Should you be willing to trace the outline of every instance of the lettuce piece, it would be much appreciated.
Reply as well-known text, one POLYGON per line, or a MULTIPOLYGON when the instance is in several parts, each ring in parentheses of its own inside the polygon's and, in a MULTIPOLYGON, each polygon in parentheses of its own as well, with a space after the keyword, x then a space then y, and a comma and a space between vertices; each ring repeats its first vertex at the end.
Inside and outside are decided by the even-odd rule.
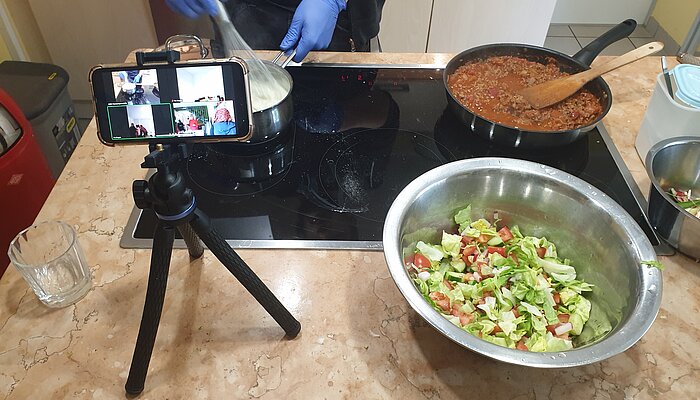
POLYGON ((440 246, 433 245, 427 244, 421 241, 416 244, 416 247, 420 253, 428 258, 432 262, 439 262, 445 257, 445 253, 443 251, 440 246))
POLYGON ((580 335, 574 339, 578 347, 595 341, 604 336, 612 330, 612 326, 605 312, 597 305, 592 305, 589 320, 586 322, 580 335))
POLYGON ((577 280, 562 283, 565 287, 579 294, 586 291, 591 291, 594 286, 594 285, 581 281, 577 280))
POLYGON ((491 228, 491 223, 485 219, 481 218, 469 224, 471 227, 480 231, 481 232, 488 230, 491 228))
POLYGON ((475 300, 478 296, 477 289, 477 285, 473 285, 464 283, 457 283, 455 287, 461 290, 463 295, 465 299, 470 299, 475 300))
POLYGON ((461 210, 455 215, 454 220, 460 227, 459 231, 461 232, 468 227, 471 223, 471 207, 470 205, 465 208, 461 210))
POLYGON ((644 265, 651 267, 654 267, 662 271, 666 268, 658 261, 656 260, 651 260, 649 261, 642 261, 641 264, 644 265))
POLYGON ((443 249, 444 253, 453 257, 457 257, 460 253, 461 247, 461 241, 462 237, 459 235, 450 234, 443 231, 441 244, 443 249))
POLYGON ((551 277, 560 282, 566 282, 571 281, 576 279, 576 272, 574 267, 560 263, 555 259, 551 258, 541 259, 538 257, 536 258, 538 266, 548 273, 551 277))
POLYGON ((503 331, 505 335, 510 337, 511 334, 517 329, 517 325, 519 321, 515 316, 512 311, 504 311, 500 313, 498 323, 499 326, 503 331))
POLYGON ((420 293, 425 296, 429 294, 428 285, 426 282, 420 279, 416 278, 413 279, 415 285, 417 286, 420 293))
POLYGON ((536 333, 526 340, 525 343, 529 351, 536 352, 543 352, 547 351, 547 342, 542 334, 536 333))
POLYGON ((487 297, 483 299, 486 303, 477 305, 476 307, 484 311, 489 319, 495 321, 498 319, 496 305, 496 298, 492 297, 487 297))
POLYGON ((547 327, 547 323, 544 318, 545 317, 540 317, 532 316, 530 320, 531 324, 533 330, 542 334, 544 334, 547 332, 546 325, 547 327))
POLYGON ((522 239, 523 237, 522 233, 520 231, 518 226, 517 225, 510 227, 510 230, 515 239, 522 239))
POLYGON ((558 338, 553 336, 552 334, 548 332, 546 337, 547 343, 547 351, 552 352, 569 350, 573 348, 572 340, 567 340, 558 338))
POLYGON ((539 308, 535 306, 523 301, 519 304, 524 307, 527 312, 535 316, 541 317, 543 315, 539 309, 539 308))
POLYGON ((484 340, 503 347, 512 347, 514 346, 509 346, 509 344, 506 338, 499 337, 490 335, 483 335, 482 338, 484 340))
POLYGON ((459 327, 461 327, 460 318, 452 315, 447 315, 443 314, 444 317, 453 324, 459 327))
POLYGON ((503 242, 499 235, 496 235, 487 242, 487 245, 492 246, 496 246, 502 244, 503 242))
POLYGON ((464 261, 460 258, 455 258, 457 259, 453 259, 450 263, 450 266, 456 271, 462 273, 466 269, 466 265, 464 261))

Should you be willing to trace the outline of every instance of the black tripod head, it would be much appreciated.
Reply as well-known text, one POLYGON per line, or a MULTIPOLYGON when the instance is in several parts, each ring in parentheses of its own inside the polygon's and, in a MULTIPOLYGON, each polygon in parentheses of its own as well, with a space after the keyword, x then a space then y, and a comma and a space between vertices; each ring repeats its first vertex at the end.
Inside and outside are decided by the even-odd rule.
POLYGON ((162 220, 176 222, 188 218, 195 208, 195 198, 191 190, 187 186, 180 170, 182 164, 188 156, 188 150, 186 144, 173 144, 165 145, 155 144, 150 146, 151 152, 146 156, 141 168, 156 169, 156 173, 147 181, 143 180, 137 180, 133 182, 132 190, 136 206, 140 209, 152 208, 162 220))

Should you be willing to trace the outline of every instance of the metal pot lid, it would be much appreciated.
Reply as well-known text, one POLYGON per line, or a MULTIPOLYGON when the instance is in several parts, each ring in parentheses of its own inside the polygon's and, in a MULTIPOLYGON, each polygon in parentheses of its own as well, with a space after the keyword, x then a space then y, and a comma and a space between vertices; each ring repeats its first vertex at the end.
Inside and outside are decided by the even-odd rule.
POLYGON ((22 131, 17 122, 1 104, 0 107, 0 155, 4 154, 8 150, 15 144, 22 135, 22 131))

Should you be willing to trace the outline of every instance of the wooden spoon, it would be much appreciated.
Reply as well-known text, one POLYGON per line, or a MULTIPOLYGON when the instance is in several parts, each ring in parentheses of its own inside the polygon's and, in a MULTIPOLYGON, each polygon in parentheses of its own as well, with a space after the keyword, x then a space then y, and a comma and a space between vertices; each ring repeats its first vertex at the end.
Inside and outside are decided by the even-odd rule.
POLYGON ((534 108, 539 109, 559 102, 567 98, 575 93, 588 82, 604 74, 649 55, 653 54, 663 49, 664 44, 658 41, 649 43, 622 55, 602 65, 593 67, 583 72, 552 80, 520 90, 518 93, 524 97, 534 108))

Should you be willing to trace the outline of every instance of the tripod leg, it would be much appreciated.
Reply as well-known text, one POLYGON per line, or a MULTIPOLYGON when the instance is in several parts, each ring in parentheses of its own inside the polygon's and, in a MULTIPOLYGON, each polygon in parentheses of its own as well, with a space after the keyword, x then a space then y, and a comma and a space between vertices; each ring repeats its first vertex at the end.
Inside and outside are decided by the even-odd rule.
POLYGON ((162 224, 162 222, 158 222, 154 237, 150 271, 143 314, 130 369, 125 388, 127 393, 135 395, 143 391, 145 382, 162 311, 166 289, 172 248, 174 240, 174 228, 162 224))
POLYGON ((285 331, 288 336, 295 337, 301 329, 301 325, 281 303, 260 279, 217 232, 212 228, 208 217, 198 209, 195 212, 196 217, 189 223, 200 238, 215 255, 254 297, 285 331))
POLYGON ((187 245, 189 253, 192 258, 198 258, 202 256, 204 252, 204 248, 200 240, 194 231, 189 224, 182 224, 178 226, 178 230, 182 236, 187 245))

